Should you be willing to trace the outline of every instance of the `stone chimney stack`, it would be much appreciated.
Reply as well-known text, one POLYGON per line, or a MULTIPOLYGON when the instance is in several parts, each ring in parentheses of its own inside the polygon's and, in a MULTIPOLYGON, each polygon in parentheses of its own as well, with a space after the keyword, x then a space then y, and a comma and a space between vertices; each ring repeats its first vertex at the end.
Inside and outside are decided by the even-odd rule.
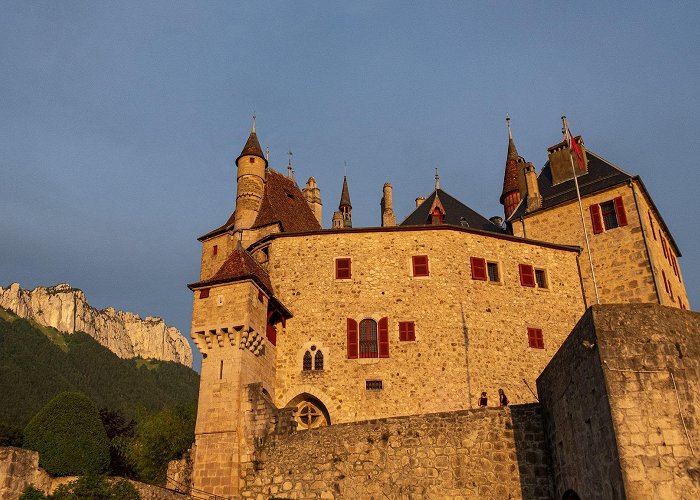
POLYGON ((425 200, 425 197, 417 197, 415 200, 416 208, 420 206, 425 200))
POLYGON ((343 229, 344 227, 344 221, 342 213, 340 211, 336 211, 333 215, 332 222, 332 228, 335 229, 343 229))
POLYGON ((307 182, 303 192, 305 198, 316 218, 320 225, 322 225, 322 204, 320 194, 320 190, 318 187, 314 177, 310 177, 307 182))
POLYGON ((395 226, 396 224, 396 219, 395 215, 393 211, 393 207, 392 196, 393 189, 391 184, 387 182, 383 187, 383 196, 381 202, 382 219, 381 222, 382 227, 395 226))
POLYGON ((574 138, 580 149, 583 159, 583 169, 579 168, 578 161, 572 158, 568 145, 566 140, 558 144, 548 148, 548 158, 552 175, 552 184, 556 185, 565 181, 573 179, 573 170, 575 170, 577 178, 588 173, 588 164, 586 150, 581 135, 574 138), (575 167, 572 170, 572 159, 575 167))
POLYGON ((532 163, 528 163, 525 169, 525 175, 527 190, 527 211, 530 212, 541 208, 542 204, 542 198, 540 193, 534 165, 532 163))

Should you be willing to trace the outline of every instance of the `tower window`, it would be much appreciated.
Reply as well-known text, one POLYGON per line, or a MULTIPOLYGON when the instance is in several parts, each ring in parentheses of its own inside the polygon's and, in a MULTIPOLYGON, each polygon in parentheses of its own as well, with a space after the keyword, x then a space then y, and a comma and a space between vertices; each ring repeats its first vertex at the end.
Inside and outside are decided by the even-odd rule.
POLYGON ((544 289, 548 288, 548 283, 546 273, 547 272, 543 269, 535 269, 535 280, 538 288, 540 288, 544 289))
POLYGON ((404 322, 399 322, 399 341, 415 341, 415 323, 412 321, 406 321, 404 322))
POLYGON ((303 360, 303 371, 311 371, 312 369, 312 357, 311 352, 307 350, 304 355, 303 360))
POLYGON ((215 256, 218 254, 218 245, 213 245, 212 250, 212 255, 215 256))
POLYGON ((204 288, 200 290, 199 298, 202 299, 207 298, 209 297, 210 289, 208 288, 204 288))
POLYGON ((360 322, 359 351, 359 358, 374 358, 378 357, 378 347, 377 324, 373 319, 365 319, 360 322))
POLYGON ((351 279, 351 258, 337 258, 335 261, 335 279, 351 279))
POLYGON ((500 278, 498 264, 495 262, 488 262, 487 265, 488 280, 492 282, 500 282, 500 278))
POLYGON ((254 157, 251 156, 249 159, 249 163, 254 163, 255 161, 254 157))
POLYGON ((428 256, 424 255, 418 256, 412 256, 412 260, 413 274, 414 277, 424 277, 429 276, 428 256))
POLYGON ((529 348, 544 349, 544 346, 542 329, 538 328, 534 328, 528 327, 527 329, 529 348))

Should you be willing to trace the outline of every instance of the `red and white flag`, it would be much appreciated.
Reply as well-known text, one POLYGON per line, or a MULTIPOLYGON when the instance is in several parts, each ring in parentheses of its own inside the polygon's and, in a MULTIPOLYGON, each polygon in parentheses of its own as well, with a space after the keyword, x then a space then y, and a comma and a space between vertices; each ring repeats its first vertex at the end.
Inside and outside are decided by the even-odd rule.
POLYGON ((579 166, 581 170, 584 170, 584 162, 583 158, 582 153, 577 143, 568 127, 566 129, 566 140, 568 144, 570 152, 577 160, 579 166))

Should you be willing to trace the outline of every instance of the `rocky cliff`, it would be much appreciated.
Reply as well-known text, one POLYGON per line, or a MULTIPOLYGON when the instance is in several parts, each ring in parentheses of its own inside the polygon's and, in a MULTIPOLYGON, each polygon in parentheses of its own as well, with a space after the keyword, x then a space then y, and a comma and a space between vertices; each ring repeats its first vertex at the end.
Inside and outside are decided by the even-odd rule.
POLYGON ((83 291, 73 288, 68 284, 60 284, 50 287, 38 287, 31 291, 22 289, 18 283, 14 283, 8 288, 0 288, 0 306, 13 312, 19 316, 70 334, 81 330, 90 335, 121 358, 141 357, 176 362, 192 367, 192 351, 187 341, 176 328, 167 326, 161 318, 149 317, 142 319, 134 313, 118 311, 110 307, 102 310, 97 310, 88 304, 83 291))

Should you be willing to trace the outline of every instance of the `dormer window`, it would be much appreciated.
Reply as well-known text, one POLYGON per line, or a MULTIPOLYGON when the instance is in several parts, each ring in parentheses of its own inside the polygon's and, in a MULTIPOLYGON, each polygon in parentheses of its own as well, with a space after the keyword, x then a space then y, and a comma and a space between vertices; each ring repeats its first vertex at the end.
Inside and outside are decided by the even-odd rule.
POLYGON ((436 225, 443 224, 444 222, 444 214, 437 207, 432 211, 431 216, 431 224, 436 225))

